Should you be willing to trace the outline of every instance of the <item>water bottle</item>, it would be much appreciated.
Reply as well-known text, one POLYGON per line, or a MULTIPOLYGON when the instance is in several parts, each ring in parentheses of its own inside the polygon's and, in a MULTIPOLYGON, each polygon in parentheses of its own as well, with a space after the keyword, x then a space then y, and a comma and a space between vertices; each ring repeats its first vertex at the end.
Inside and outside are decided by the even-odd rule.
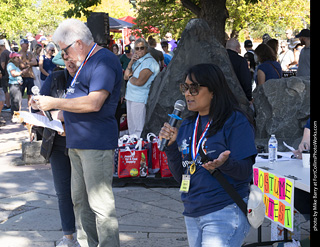
POLYGON ((277 161, 277 153, 278 143, 276 138, 274 134, 273 134, 269 140, 268 144, 269 160, 270 163, 273 163, 277 161))

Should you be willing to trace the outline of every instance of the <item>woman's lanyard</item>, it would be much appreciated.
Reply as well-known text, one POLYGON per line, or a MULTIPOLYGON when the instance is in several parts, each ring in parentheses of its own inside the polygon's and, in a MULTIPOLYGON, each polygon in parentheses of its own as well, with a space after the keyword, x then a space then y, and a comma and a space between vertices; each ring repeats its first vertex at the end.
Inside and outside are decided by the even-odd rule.
POLYGON ((70 87, 74 87, 77 78, 80 73, 80 72, 88 60, 93 54, 93 52, 95 49, 97 45, 97 44, 96 42, 89 52, 87 56, 78 69, 72 81, 71 82, 70 87))
POLYGON ((192 139, 191 148, 191 157, 193 162, 192 163, 190 167, 190 174, 192 175, 196 170, 196 162, 200 147, 201 147, 201 144, 204 139, 209 128, 211 124, 211 120, 207 123, 203 132, 199 138, 199 140, 197 144, 198 135, 200 135, 199 129, 200 125, 200 118, 199 114, 198 114, 194 127, 192 139))

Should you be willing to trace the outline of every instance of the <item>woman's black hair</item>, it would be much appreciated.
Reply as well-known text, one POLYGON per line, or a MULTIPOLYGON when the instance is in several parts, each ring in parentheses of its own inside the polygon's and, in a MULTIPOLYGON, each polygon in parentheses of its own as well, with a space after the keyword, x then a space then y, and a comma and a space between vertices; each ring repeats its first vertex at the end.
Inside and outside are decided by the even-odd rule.
POLYGON ((218 132, 223 126, 227 120, 232 114, 235 111, 239 111, 243 113, 247 116, 241 109, 238 101, 232 92, 227 83, 224 75, 221 69, 217 65, 211 64, 200 64, 190 67, 186 74, 186 79, 187 77, 194 83, 198 83, 203 86, 207 87, 209 91, 213 93, 213 97, 211 101, 209 115, 209 119, 213 121, 208 132, 208 136, 211 136, 218 132))

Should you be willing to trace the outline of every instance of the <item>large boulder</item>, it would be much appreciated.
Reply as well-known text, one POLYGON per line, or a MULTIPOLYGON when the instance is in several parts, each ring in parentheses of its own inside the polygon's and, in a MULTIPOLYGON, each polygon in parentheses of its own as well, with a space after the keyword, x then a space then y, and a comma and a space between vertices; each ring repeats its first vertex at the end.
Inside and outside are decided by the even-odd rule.
MULTIPOLYGON (((246 111, 250 112, 249 104, 246 97, 234 72, 226 50, 216 39, 206 21, 202 19, 191 19, 182 34, 180 42, 168 67, 157 76, 151 87, 147 104, 146 121, 142 135, 144 138, 148 132, 152 132, 158 134, 164 122, 169 120, 168 114, 173 111, 173 107, 175 102, 180 99, 184 100, 184 96, 179 92, 179 84, 184 81, 186 70, 191 66, 202 63, 212 63, 218 65, 224 73, 229 86, 238 99, 241 105, 246 111)), ((182 113, 182 119, 191 113, 186 110, 182 113)))
POLYGON ((310 116, 310 77, 293 77, 269 80, 262 85, 257 87, 253 92, 254 104, 256 115, 256 144, 264 145, 267 149, 267 144, 271 134, 275 134, 279 144, 279 149, 289 151, 283 147, 283 141, 297 148, 303 134, 303 129, 306 122, 310 116))

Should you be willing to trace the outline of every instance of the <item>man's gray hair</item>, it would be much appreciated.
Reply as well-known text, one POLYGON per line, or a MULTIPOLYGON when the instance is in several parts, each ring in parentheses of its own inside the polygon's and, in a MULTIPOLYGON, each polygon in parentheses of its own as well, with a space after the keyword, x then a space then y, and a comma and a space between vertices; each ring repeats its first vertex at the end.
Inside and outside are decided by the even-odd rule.
POLYGON ((134 47, 137 47, 135 46, 139 43, 144 43, 145 48, 148 49, 149 47, 148 43, 147 42, 144 38, 139 38, 136 40, 135 41, 134 47))
POLYGON ((60 42, 65 44, 68 45, 75 41, 80 40, 84 42, 84 43, 88 45, 92 42, 94 41, 92 35, 91 31, 89 29, 84 23, 79 20, 75 19, 67 19, 60 23, 57 29, 56 29, 52 38, 52 39, 57 45, 59 41, 60 42))

